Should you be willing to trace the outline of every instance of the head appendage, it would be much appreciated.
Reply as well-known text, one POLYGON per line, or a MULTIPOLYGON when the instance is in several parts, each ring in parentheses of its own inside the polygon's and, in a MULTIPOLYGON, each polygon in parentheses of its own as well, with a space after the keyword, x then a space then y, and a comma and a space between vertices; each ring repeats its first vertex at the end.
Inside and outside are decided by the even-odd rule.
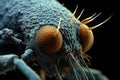
POLYGON ((75 10, 71 16, 70 16, 69 20, 70 20, 74 17, 76 12, 78 8, 78 5, 77 5, 75 10))
POLYGON ((100 26, 105 23, 109 20, 111 19, 112 15, 105 20, 97 25, 93 26, 94 27, 89 27, 89 30, 92 30, 100 26))
POLYGON ((84 19, 85 20, 80 21, 82 22, 86 21, 90 19, 97 14, 95 12, 93 15, 89 17, 84 19))
POLYGON ((63 80, 58 70, 57 65, 53 66, 55 67, 55 70, 57 74, 58 80, 63 80))
POLYGON ((91 16, 81 21, 81 23, 86 24, 90 23, 91 22, 95 19, 100 15, 102 14, 100 12, 97 16, 96 14, 97 13, 94 14, 91 16), (95 15, 96 15, 96 16, 95 17, 95 15))
POLYGON ((60 18, 57 29, 59 33, 59 31, 61 22, 63 20, 60 16, 60 18))
POLYGON ((80 73, 83 78, 83 80, 89 80, 87 75, 84 71, 81 65, 77 59, 76 59, 72 53, 69 53, 70 58, 75 61, 75 62, 77 66, 80 71, 80 73))
POLYGON ((79 55, 81 56, 77 56, 77 58, 81 61, 83 65, 90 74, 90 76, 92 80, 96 80, 93 74, 90 70, 88 66, 83 57, 84 56, 79 55))
MULTIPOLYGON (((91 27, 90 27, 85 24, 81 22, 80 23, 80 27, 81 27, 80 32, 81 36, 80 34, 81 42, 81 43, 83 47, 82 49, 83 53, 87 52, 92 46, 94 42, 94 36, 92 30, 100 26, 109 20, 112 16, 109 17, 105 20, 99 24, 95 26, 91 27)), ((89 56, 88 56, 84 54, 83 57, 88 60, 89 63, 89 56)), ((100 14, 99 13, 99 15, 100 15, 100 14)))
POLYGON ((75 74, 76 80, 81 80, 82 80, 79 74, 75 68, 70 57, 68 55, 68 60, 73 70, 74 76, 75 74), (79 78, 80 78, 81 79, 79 79, 79 78))
POLYGON ((79 19, 83 13, 84 11, 84 9, 83 9, 80 14, 72 23, 73 24, 75 24, 79 19))

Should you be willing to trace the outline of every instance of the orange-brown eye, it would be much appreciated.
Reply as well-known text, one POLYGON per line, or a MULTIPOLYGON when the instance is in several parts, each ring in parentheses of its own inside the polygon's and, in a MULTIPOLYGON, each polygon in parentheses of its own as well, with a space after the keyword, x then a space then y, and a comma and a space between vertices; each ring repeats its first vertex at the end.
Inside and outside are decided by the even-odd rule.
MULTIPOLYGON (((92 30, 100 26, 109 20, 112 16, 108 17, 107 19, 100 23, 92 27, 88 27, 87 24, 89 23, 99 16, 101 13, 100 13, 96 15, 96 13, 91 16, 87 18, 86 18, 80 22, 80 32, 79 30, 80 35, 80 39, 81 41, 80 42, 82 46, 82 53, 84 53, 88 51, 92 46, 94 42, 94 38, 92 30)), ((84 9, 83 9, 80 14, 72 23, 74 25, 79 19, 84 11, 84 9)), ((77 6, 74 12, 70 17, 69 20, 72 20, 73 16, 74 17, 77 10, 78 6, 77 6)))
POLYGON ((47 26, 44 26, 41 28, 40 29, 37 33, 36 37, 36 41, 38 45, 38 46, 40 49, 41 50, 47 54, 50 54, 48 55, 53 54, 57 52, 61 49, 63 41, 62 36, 62 35, 59 30, 55 27, 50 25, 45 25, 47 26))
POLYGON ((94 41, 94 36, 93 36, 93 32, 92 32, 93 29, 97 28, 97 27, 101 26, 103 24, 109 20, 113 16, 108 17, 107 19, 102 22, 96 25, 91 27, 88 27, 87 24, 94 20, 97 17, 102 13, 99 13, 98 15, 94 16, 95 14, 92 15, 93 15, 81 21, 81 23, 80 23, 80 39, 81 39, 81 44, 83 48, 82 48, 82 52, 87 52, 92 46, 94 41), (94 17, 93 16, 94 16, 94 17))
POLYGON ((80 26, 80 37, 81 41, 82 49, 83 52, 87 52, 92 46, 94 41, 94 38, 92 30, 89 30, 89 27, 86 25, 81 23, 80 26))

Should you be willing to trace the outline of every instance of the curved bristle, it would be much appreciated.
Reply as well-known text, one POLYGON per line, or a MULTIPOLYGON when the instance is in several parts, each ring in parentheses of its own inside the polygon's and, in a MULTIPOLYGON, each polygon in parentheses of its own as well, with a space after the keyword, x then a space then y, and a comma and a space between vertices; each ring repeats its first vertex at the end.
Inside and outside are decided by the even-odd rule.
POLYGON ((83 23, 87 21, 92 18, 92 17, 96 15, 96 13, 95 13, 89 17, 82 20, 81 22, 83 23))
MULTIPOLYGON (((87 24, 93 21, 93 20, 96 19, 99 15, 101 15, 101 13, 99 13, 99 14, 93 17, 93 15, 87 19, 85 19, 83 21, 81 21, 83 24, 87 24), (93 18, 92 17, 93 17, 93 18)), ((95 15, 95 14, 94 15, 95 15)))
POLYGON ((69 54, 70 58, 74 60, 77 66, 80 71, 80 73, 82 77, 83 80, 89 80, 86 73, 84 71, 81 65, 80 65, 78 60, 74 57, 72 53, 69 54))
POLYGON ((77 72, 77 71, 74 67, 72 62, 69 56, 68 55, 69 62, 73 70, 74 74, 76 78, 76 80, 79 80, 80 77, 80 80, 81 80, 81 78, 77 72))
POLYGON ((111 19, 112 15, 111 16, 107 18, 107 19, 97 25, 94 26, 89 28, 91 30, 92 30, 100 26, 105 23, 109 20, 111 19))
POLYGON ((69 20, 71 20, 74 16, 78 8, 78 5, 77 5, 75 10, 71 16, 70 16, 69 20))
POLYGON ((75 24, 79 19, 83 13, 84 11, 84 9, 83 9, 80 14, 72 23, 73 24, 75 24))
POLYGON ((79 57, 78 55, 78 59, 82 62, 83 65, 90 74, 90 78, 92 78, 92 80, 96 80, 93 74, 89 69, 89 68, 84 59, 81 55, 79 57))

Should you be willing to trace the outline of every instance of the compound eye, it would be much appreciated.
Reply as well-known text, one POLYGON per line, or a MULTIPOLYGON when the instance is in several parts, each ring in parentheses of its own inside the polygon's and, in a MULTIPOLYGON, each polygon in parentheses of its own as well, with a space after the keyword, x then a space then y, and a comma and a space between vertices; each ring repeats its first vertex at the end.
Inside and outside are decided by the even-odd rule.
POLYGON ((81 41, 82 49, 83 52, 87 52, 92 46, 94 41, 94 38, 92 30, 90 30, 88 26, 84 24, 81 23, 80 26, 81 26, 80 31, 80 37, 81 41))
POLYGON ((62 35, 59 30, 59 29, 55 27, 50 25, 45 25, 47 26, 42 26, 44 27, 40 28, 36 35, 36 41, 40 50, 41 50, 45 53, 51 55, 49 54, 53 54, 57 52, 61 49, 63 41, 62 35))

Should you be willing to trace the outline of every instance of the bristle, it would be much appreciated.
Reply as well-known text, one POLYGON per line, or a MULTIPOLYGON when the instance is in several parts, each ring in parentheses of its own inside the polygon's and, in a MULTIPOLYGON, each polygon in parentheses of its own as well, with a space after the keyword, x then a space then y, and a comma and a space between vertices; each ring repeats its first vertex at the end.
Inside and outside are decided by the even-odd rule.
POLYGON ((69 20, 70 20, 74 17, 76 12, 78 8, 78 5, 77 5, 75 10, 71 16, 70 16, 69 20))
POLYGON ((84 11, 84 9, 83 9, 80 14, 72 23, 73 24, 75 24, 79 19, 83 13, 84 11))
POLYGON ((87 69, 87 71, 91 74, 89 75, 91 79, 92 77, 92 80, 96 80, 94 76, 91 71, 90 71, 88 66, 85 61, 83 57, 80 55, 79 57, 78 55, 78 59, 82 62, 83 66, 87 69))
POLYGON ((80 65, 78 60, 74 57, 72 53, 69 53, 70 58, 73 59, 78 67, 78 68, 80 71, 81 77, 82 75, 83 80, 89 80, 86 73, 84 71, 81 65, 80 65))
MULTIPOLYGON (((82 78, 79 76, 79 73, 77 73, 77 70, 74 68, 73 64, 69 56, 68 56, 69 62, 73 70, 75 77, 76 77, 76 80, 79 80, 79 78, 82 78), (79 77, 78 76, 79 76, 79 77)), ((82 80, 82 79, 80 79, 80 80, 82 80)))
POLYGON ((112 15, 111 16, 107 18, 107 19, 95 26, 88 28, 91 30, 92 30, 100 26, 105 23, 110 19, 111 19, 112 15))
POLYGON ((82 20, 81 22, 83 23, 87 21, 92 18, 92 17, 96 15, 96 13, 93 14, 93 15, 89 17, 82 20))
POLYGON ((57 74, 58 78, 58 80, 63 80, 59 72, 58 71, 57 65, 53 66, 55 67, 55 70, 57 74))
POLYGON ((94 17, 93 16, 94 14, 90 17, 81 21, 81 23, 86 24, 90 23, 91 22, 98 17, 101 13, 100 13, 94 17), (93 17, 93 18, 92 19, 92 17, 93 17))
POLYGON ((61 21, 63 20, 60 16, 60 18, 57 29, 59 32, 61 21))

